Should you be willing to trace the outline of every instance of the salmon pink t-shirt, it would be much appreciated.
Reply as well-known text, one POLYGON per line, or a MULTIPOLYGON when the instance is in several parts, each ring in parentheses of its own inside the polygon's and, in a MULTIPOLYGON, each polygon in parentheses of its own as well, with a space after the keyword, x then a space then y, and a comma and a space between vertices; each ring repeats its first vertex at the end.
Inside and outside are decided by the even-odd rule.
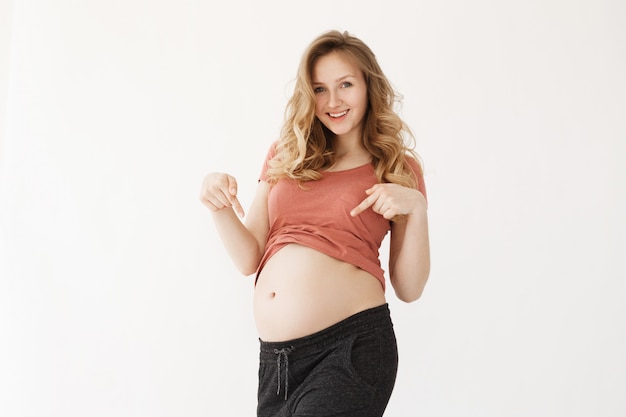
MULTIPOLYGON (((280 178, 270 189, 268 197, 269 231, 264 254, 259 265, 257 276, 267 261, 285 245, 293 243, 309 247, 332 257, 356 266, 368 272, 378 279, 384 290, 385 286, 384 272, 379 261, 379 249, 384 238, 391 226, 391 222, 373 211, 371 207, 353 218, 349 212, 367 197, 365 191, 378 183, 372 163, 342 171, 322 172, 322 179, 303 182, 304 190, 294 179, 280 178)), ((417 189, 426 197, 426 192, 421 168, 413 158, 408 159, 418 181, 417 189)), ((259 179, 265 181, 268 162, 275 154, 274 144, 269 150, 259 179)))

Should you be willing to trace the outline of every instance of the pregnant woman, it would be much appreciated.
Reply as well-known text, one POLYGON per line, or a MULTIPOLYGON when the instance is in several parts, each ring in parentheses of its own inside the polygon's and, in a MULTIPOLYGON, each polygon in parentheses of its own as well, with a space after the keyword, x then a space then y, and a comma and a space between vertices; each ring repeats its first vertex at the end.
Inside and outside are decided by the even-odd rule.
POLYGON ((257 191, 243 223, 244 211, 237 197, 237 180, 226 173, 209 173, 203 181, 200 199, 211 211, 217 231, 237 268, 245 275, 255 274, 254 313, 260 341, 260 360, 257 416, 266 416, 382 416, 394 387, 398 361, 396 340, 385 294, 387 281, 379 259, 379 250, 386 233, 390 232, 388 280, 400 301, 412 302, 420 297, 429 276, 430 264, 426 194, 421 166, 409 142, 413 136, 393 108, 398 98, 368 46, 351 34, 332 31, 321 35, 310 44, 302 57, 293 94, 288 103, 280 138, 270 146, 261 171, 257 191))

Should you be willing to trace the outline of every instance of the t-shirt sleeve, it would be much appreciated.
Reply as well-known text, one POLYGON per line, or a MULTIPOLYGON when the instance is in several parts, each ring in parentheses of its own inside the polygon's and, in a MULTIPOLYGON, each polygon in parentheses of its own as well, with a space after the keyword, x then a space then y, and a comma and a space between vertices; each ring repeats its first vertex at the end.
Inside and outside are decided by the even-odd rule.
POLYGON ((270 147, 268 151, 261 170, 258 181, 267 181, 267 171, 269 167, 269 161, 275 156, 276 152, 276 142, 274 142, 270 147))
POLYGON ((407 157, 408 163, 414 174, 417 181, 417 185, 416 187, 423 195, 427 202, 428 201, 425 183, 423 175, 423 170, 420 164, 415 159, 411 157, 407 157))

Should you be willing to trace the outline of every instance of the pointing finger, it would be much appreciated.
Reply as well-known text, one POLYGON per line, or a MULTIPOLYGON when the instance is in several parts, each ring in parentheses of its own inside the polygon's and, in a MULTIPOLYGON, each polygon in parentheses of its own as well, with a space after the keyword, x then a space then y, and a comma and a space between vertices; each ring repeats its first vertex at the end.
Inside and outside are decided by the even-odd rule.
POLYGON ((232 205, 233 208, 239 217, 244 217, 245 213, 237 197, 235 196, 231 196, 230 201, 232 205))
POLYGON ((245 213, 237 197, 237 183, 235 178, 228 176, 228 199, 236 213, 237 213, 239 217, 244 217, 245 213))
POLYGON ((377 199, 370 197, 365 198, 358 206, 356 206, 350 213, 350 215, 354 217, 356 216, 365 210, 373 204, 376 200, 377 199))
POLYGON ((229 193, 233 196, 236 196, 237 194, 237 183, 235 178, 229 175, 227 178, 228 184, 228 189, 229 193))

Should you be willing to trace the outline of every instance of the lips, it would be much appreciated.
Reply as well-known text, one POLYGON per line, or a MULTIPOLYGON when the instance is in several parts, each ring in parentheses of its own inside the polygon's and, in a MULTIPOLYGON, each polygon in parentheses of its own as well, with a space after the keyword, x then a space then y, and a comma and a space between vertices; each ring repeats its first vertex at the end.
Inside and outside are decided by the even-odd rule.
POLYGON ((332 119, 340 119, 347 115, 347 114, 349 110, 344 110, 344 111, 336 113, 327 113, 330 117, 332 119))

